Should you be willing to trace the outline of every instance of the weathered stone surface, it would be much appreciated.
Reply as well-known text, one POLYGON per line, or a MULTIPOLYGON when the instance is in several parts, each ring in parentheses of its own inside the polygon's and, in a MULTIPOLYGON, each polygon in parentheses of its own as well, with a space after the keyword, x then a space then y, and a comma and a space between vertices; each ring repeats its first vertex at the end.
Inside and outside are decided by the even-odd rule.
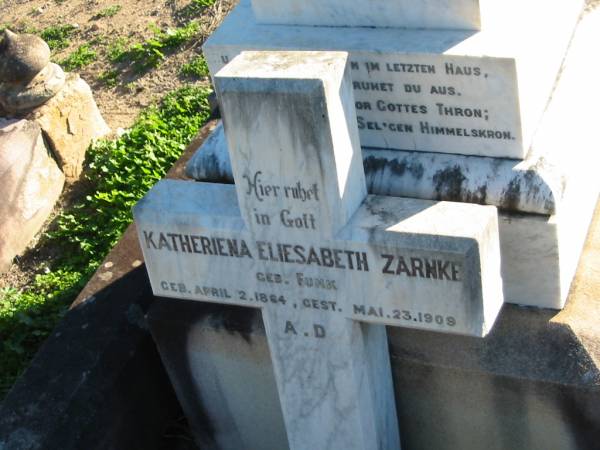
POLYGON ((158 298, 149 310, 148 319, 150 329, 160 352, 171 381, 190 424, 196 442, 201 449, 230 450, 251 449, 270 450, 288 450, 289 446, 275 378, 270 358, 270 352, 260 311, 236 306, 215 305, 174 299, 158 298))
MULTIPOLYGON (((363 156, 369 193, 376 195, 404 196, 496 204, 501 208, 499 217, 505 298, 507 302, 535 306, 560 309, 564 306, 586 231, 598 195, 598 183, 593 171, 594 165, 585 168, 553 164, 539 155, 519 163, 513 160, 496 160, 481 157, 412 152, 381 151, 363 148, 363 156)), ((201 181, 233 183, 233 177, 225 135, 220 124, 187 164, 188 175, 201 181)), ((584 159, 593 154, 590 145, 583 144, 563 156, 572 158, 575 154, 584 159)), ((551 150, 566 148, 556 139, 555 131, 561 131, 553 122, 552 133, 545 141, 556 143, 551 150)), ((580 109, 585 102, 579 101, 577 96, 569 96, 570 103, 578 104, 580 109)), ((573 133, 582 127, 582 121, 572 121, 573 133)), ((585 127, 590 133, 594 129, 585 127)))
MULTIPOLYGON (((214 83, 222 108, 237 186, 167 181, 159 182, 133 210, 153 290, 157 295, 259 308, 266 326, 290 449, 384 450, 399 447, 384 324, 484 337, 490 330, 503 303, 496 208, 488 206, 398 198, 367 196, 346 52, 244 52, 217 74, 214 83)), ((242 432, 228 438, 233 448, 251 448, 242 432)))
POLYGON ((24 250, 29 242, 36 234, 50 213, 62 190, 64 182, 64 176, 45 146, 39 126, 34 122, 24 120, 10 121, 0 119, 0 191, 4 200, 0 203, 0 273, 9 268, 13 258, 24 250))
POLYGON ((385 149, 423 151, 522 159, 526 156, 551 92, 582 7, 582 0, 543 2, 489 1, 499 9, 496 20, 482 31, 351 27, 280 26, 257 23, 248 0, 241 0, 219 28, 202 47, 213 75, 243 50, 330 50, 349 51, 352 64, 352 75, 361 145, 385 149), (544 10, 544 21, 537 20, 540 8, 544 10))
POLYGON ((31 34, 22 34, 18 35, 7 29, 3 34, 3 38, 0 44, 0 83, 7 81, 10 82, 28 82, 45 67, 50 63, 50 50, 47 44, 39 37, 31 34))
MULTIPOLYGON (((166 231, 224 236, 246 241, 254 258, 236 260, 240 272, 249 273, 268 263, 300 292, 304 286, 296 281, 295 272, 302 271, 306 277, 337 279, 337 292, 329 293, 344 301, 368 302, 373 292, 378 292, 377 303, 385 310, 400 307, 399 300, 408 309, 423 308, 455 317, 456 324, 410 322, 389 316, 371 317, 367 321, 403 326, 433 328, 441 332, 486 335, 502 302, 496 232, 496 209, 477 205, 384 197, 367 197, 360 152, 354 146, 357 140, 356 129, 343 121, 351 118, 352 94, 344 90, 349 86, 339 79, 343 60, 337 52, 247 52, 218 74, 217 87, 226 115, 238 182, 237 189, 226 185, 161 182, 136 206, 134 213, 139 226, 149 272, 157 293, 201 300, 195 292, 177 292, 160 282, 164 277, 192 281, 206 271, 216 284, 228 285, 231 260, 205 258, 181 268, 180 258, 193 257, 193 251, 168 252, 166 247, 154 245, 166 231), (387 280, 388 271, 380 269, 387 264, 380 253, 421 256, 431 261, 450 257, 460 272, 449 284, 443 274, 413 275, 387 280), (282 259, 264 257, 266 246, 256 249, 254 242, 303 244, 298 252, 307 251, 312 246, 345 249, 344 260, 360 255, 368 264, 338 261, 335 267, 289 255, 281 268, 282 259), (302 78, 310 69, 311 79, 302 78)), ((238 279, 239 289, 257 289, 255 279, 238 279)), ((352 313, 350 304, 345 313, 360 321, 360 313, 352 313)))
POLYGON ((65 74, 59 66, 50 62, 50 49, 44 41, 35 35, 24 34, 18 35, 5 29, 3 39, 0 45, 0 113, 4 115, 21 116, 46 102, 60 91, 65 83, 65 74))
MULTIPOLYGON (((504 289, 506 302, 559 309, 564 306, 586 232, 600 189, 600 179, 597 175, 598 160, 597 149, 599 143, 596 120, 596 109, 600 99, 600 91, 591 88, 600 77, 600 65, 596 59, 589 57, 600 37, 600 9, 585 16, 580 23, 566 58, 564 67, 526 159, 521 161, 511 159, 408 151, 383 150, 362 147, 368 190, 372 194, 479 203, 495 205, 501 210, 500 223, 504 289)), ((202 181, 233 182, 225 134, 218 128, 189 163, 188 174, 202 181)))
MULTIPOLYGON (((524 161, 484 157, 424 152, 381 150, 363 147, 362 153, 368 189, 373 194, 493 205, 505 211, 552 215, 564 207, 565 167, 552 161, 559 155, 547 155, 551 151, 558 154, 561 149, 555 146, 545 149, 547 154, 536 152, 524 161)), ((186 169, 189 176, 200 181, 233 183, 233 176, 226 137, 222 125, 219 125, 189 162, 186 169)), ((555 131, 548 128, 542 131, 555 131)))
POLYGON ((480 6, 478 0, 422 0, 418 2, 411 0, 367 0, 362 2, 343 0, 304 0, 300 2, 292 0, 252 0, 253 9, 259 23, 308 25, 315 26, 339 26, 346 27, 350 26, 412 28, 447 28, 476 30, 480 28, 480 6))
MULTIPOLYGON (((252 0, 253 11, 259 23, 314 26, 404 28, 477 30, 490 28, 507 25, 502 22, 508 17, 514 22, 532 20, 542 8, 549 14, 553 5, 549 5, 547 0, 419 0, 366 0, 361 2, 346 0, 252 0)), ((566 2, 570 0, 560 0, 566 2)))
POLYGON ((50 63, 44 68, 31 80, 27 82, 8 82, 0 83, 0 104, 7 114, 14 115, 19 115, 24 114, 45 103, 52 98, 64 87, 66 80, 66 76, 62 69, 54 63, 50 63))
MULTIPOLYGON (((566 308, 560 312, 505 305, 494 330, 486 339, 480 339, 399 328, 388 328, 391 362, 403 449, 468 450, 596 450, 600 441, 600 316, 600 213, 598 209, 566 308)), ((277 400, 277 389, 272 371, 264 369, 271 364, 265 329, 259 311, 235 306, 199 304, 182 300, 158 299, 149 312, 149 322, 153 334, 161 343, 161 350, 175 388, 186 401, 186 410, 195 412, 189 417, 201 445, 220 450, 237 450, 232 443, 243 429, 248 449, 278 450, 287 449, 282 413, 277 400)))
MULTIPOLYGON (((491 450, 594 450, 600 440, 600 385, 598 381, 600 292, 600 223, 597 216, 566 309, 560 313, 505 305, 494 332, 484 341, 458 336, 439 336, 421 331, 390 329, 391 357, 404 448, 491 450), (466 447, 460 447, 467 435, 474 438, 466 447)), ((72 312, 40 352, 31 366, 0 407, 0 449, 24 450, 20 436, 36 437, 31 449, 98 450, 142 447, 153 450, 164 424, 161 414, 174 414, 168 384, 154 350, 149 351, 147 334, 129 319, 141 300, 151 295, 149 283, 143 269, 134 270, 142 258, 134 229, 130 229, 116 250, 110 254, 77 303, 81 306, 72 312), (81 302, 92 295, 96 301, 81 302)), ((173 381, 195 413, 188 418, 202 437, 203 448, 227 448, 216 446, 216 434, 227 436, 219 424, 231 424, 229 438, 241 430, 261 445, 245 447, 263 450, 285 450, 287 442, 263 324, 258 310, 169 299, 157 299, 148 313, 153 335, 169 337, 162 343, 172 357, 163 359, 171 374, 180 373, 173 381)), ((173 174, 181 178, 184 169, 180 163, 173 174)), ((196 141, 185 157, 201 144, 196 141)))
POLYGON ((91 89, 77 74, 68 74, 65 87, 55 96, 46 103, 28 115, 27 119, 35 121, 41 126, 57 158, 58 162, 68 181, 75 181, 81 173, 87 149, 93 140, 104 136, 110 132, 95 103, 91 89))

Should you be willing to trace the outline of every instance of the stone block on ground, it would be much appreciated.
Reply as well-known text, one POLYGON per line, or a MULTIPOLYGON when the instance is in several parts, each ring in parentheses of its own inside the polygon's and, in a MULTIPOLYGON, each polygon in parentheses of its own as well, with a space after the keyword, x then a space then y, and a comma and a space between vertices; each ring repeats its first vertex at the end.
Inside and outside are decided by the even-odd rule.
POLYGON ((51 51, 48 45, 38 36, 31 34, 15 34, 7 29, 0 35, 0 116, 21 117, 50 99, 62 89, 65 83, 65 74, 59 66, 50 62, 51 51))
POLYGON ((77 180, 82 171, 87 149, 93 140, 107 135, 110 130, 101 115, 96 104, 91 90, 87 83, 76 74, 68 74, 65 86, 60 92, 46 103, 29 114, 26 119, 35 121, 40 125, 49 143, 68 182, 77 180))
POLYGON ((51 212, 62 191, 64 183, 64 177, 45 145, 40 127, 34 122, 23 120, 8 120, 0 119, 0 191, 4 200, 0 203, 0 274, 8 269, 14 257, 22 252, 41 227, 51 212))

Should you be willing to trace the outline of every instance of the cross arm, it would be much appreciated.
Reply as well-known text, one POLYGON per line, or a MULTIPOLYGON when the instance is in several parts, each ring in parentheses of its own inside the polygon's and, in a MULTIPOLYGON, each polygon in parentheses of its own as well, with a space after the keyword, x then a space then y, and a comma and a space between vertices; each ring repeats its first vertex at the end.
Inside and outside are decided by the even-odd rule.
POLYGON ((337 239, 367 248, 371 275, 367 278, 347 277, 348 290, 355 298, 347 308, 352 318, 369 322, 479 336, 485 336, 492 327, 503 302, 497 215, 496 208, 469 204, 376 196, 369 196, 348 224, 338 235, 337 239))

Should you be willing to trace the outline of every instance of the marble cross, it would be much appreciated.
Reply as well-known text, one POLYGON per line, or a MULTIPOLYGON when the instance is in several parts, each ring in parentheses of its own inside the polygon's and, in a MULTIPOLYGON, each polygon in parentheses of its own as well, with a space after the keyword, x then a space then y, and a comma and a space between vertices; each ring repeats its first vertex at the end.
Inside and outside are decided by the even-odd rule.
POLYGON ((400 448, 385 324, 482 337, 491 329, 503 301, 496 211, 494 207, 367 195, 346 52, 244 52, 214 76, 230 149, 236 186, 168 180, 158 183, 133 211, 153 290, 156 295, 261 308, 268 339, 290 450, 379 450, 400 448))

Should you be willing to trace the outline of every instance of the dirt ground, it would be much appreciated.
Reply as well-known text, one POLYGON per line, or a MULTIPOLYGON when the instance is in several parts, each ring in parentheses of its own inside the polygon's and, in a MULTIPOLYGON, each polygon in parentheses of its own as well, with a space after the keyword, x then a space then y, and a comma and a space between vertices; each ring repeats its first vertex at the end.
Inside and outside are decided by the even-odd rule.
POLYGON ((217 0, 213 6, 205 8, 195 14, 190 14, 191 0, 0 0, 0 25, 7 26, 15 31, 42 30, 53 26, 72 25, 76 27, 69 46, 53 54, 53 60, 57 62, 64 59, 81 45, 92 43, 92 48, 99 54, 96 61, 78 71, 84 80, 91 86, 100 109, 111 129, 128 128, 141 110, 171 90, 189 83, 208 83, 207 79, 193 80, 179 74, 180 66, 191 59, 198 53, 203 42, 220 22, 236 0, 217 0), (179 27, 194 19, 201 23, 200 36, 166 57, 160 66, 145 73, 137 74, 131 69, 110 62, 107 55, 110 45, 120 39, 130 44, 142 42, 152 36, 151 23, 162 29, 179 27), (112 87, 98 78, 109 70, 117 70, 121 72, 117 86, 112 87), (121 8, 113 17, 97 17, 100 12, 117 5, 121 8))

